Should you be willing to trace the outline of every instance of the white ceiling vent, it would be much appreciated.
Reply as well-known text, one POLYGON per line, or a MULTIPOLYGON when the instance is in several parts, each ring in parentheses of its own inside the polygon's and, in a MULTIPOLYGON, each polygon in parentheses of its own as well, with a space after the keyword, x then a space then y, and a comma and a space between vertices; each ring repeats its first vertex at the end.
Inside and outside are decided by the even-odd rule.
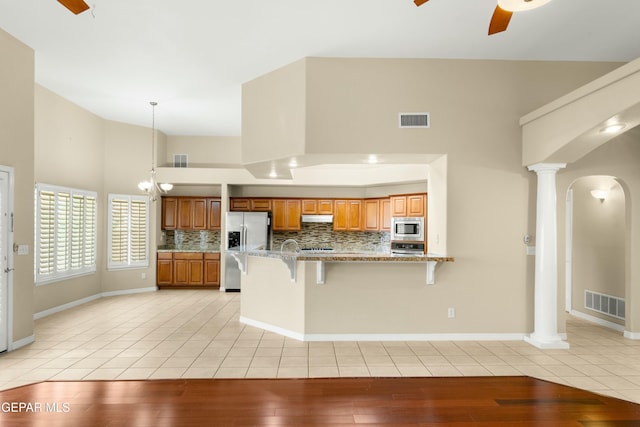
POLYGON ((429 113, 399 113, 399 128, 430 128, 430 117, 429 113))

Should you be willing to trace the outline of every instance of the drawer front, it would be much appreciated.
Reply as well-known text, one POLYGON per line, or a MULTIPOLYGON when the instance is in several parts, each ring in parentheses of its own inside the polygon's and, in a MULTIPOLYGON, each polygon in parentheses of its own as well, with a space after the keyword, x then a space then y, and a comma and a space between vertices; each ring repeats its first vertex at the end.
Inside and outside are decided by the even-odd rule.
POLYGON ((204 259, 207 260, 220 260, 220 253, 205 253, 204 255, 204 259))
POLYGON ((174 259, 187 260, 202 260, 203 258, 203 253, 180 252, 179 252, 175 252, 177 253, 174 253, 174 259))
POLYGON ((173 259, 173 253, 169 252, 158 252, 157 255, 157 259, 162 260, 169 260, 173 259))

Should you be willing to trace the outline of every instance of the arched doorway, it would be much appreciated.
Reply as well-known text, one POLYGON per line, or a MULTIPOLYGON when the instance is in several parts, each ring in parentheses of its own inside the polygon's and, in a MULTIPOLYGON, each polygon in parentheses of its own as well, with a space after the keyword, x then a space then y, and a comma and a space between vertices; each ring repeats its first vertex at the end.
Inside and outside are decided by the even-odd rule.
POLYGON ((626 201, 624 189, 615 177, 599 175, 580 177, 570 185, 567 195, 566 260, 566 310, 574 315, 620 331, 625 329, 626 309, 630 306, 625 289, 626 231, 626 201))

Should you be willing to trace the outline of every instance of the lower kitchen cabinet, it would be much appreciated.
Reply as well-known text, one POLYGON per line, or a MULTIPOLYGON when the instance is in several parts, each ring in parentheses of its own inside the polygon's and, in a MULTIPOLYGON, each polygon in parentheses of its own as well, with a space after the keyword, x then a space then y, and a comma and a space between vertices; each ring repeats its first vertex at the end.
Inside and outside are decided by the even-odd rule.
POLYGON ((202 253, 174 253, 174 284, 179 285, 203 285, 203 268, 204 266, 202 253))
POLYGON ((219 287, 220 283, 220 253, 204 253, 204 286, 212 286, 219 287))
POLYGON ((159 252, 157 255, 157 285, 171 285, 173 282, 173 254, 169 252, 159 252))
POLYGON ((214 288, 219 287, 220 281, 220 253, 186 252, 159 252, 157 262, 157 285, 162 288, 183 288, 187 287, 200 288, 214 288))

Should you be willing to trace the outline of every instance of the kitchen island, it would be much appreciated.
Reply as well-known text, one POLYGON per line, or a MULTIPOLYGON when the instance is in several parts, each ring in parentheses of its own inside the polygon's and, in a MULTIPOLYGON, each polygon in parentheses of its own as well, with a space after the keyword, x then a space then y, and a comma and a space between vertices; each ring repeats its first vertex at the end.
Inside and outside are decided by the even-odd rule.
MULTIPOLYGON (((304 341, 333 340, 365 340, 428 339, 448 329, 440 324, 443 316, 430 308, 440 307, 438 286, 432 286, 436 265, 453 262, 453 257, 424 255, 395 255, 387 253, 334 253, 312 254, 272 251, 254 251, 234 254, 242 269, 241 322, 304 341)), ((441 269, 438 274, 446 274, 446 269, 441 269)))

